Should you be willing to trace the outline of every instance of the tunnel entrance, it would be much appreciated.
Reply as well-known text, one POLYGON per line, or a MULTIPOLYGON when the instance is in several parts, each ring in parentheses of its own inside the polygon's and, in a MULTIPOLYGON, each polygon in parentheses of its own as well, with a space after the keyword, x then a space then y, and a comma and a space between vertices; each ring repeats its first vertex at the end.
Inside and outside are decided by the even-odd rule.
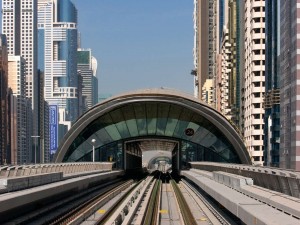
POLYGON ((179 145, 178 141, 167 140, 161 139, 141 139, 135 140, 125 142, 125 153, 126 151, 124 162, 125 160, 124 166, 125 170, 129 171, 134 169, 135 171, 140 170, 146 171, 151 173, 155 170, 160 170, 164 172, 168 170, 169 171, 179 171, 180 167, 178 157, 179 159, 179 145))

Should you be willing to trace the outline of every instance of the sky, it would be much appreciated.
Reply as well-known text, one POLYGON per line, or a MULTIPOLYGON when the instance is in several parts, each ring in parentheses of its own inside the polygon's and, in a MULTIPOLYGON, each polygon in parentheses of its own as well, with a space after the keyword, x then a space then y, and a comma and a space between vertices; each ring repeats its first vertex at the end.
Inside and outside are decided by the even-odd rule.
POLYGON ((81 33, 81 48, 91 48, 93 56, 97 57, 98 65, 99 93, 116 94, 132 90, 147 88, 165 87, 179 90, 193 94, 193 77, 189 74, 193 68, 193 40, 194 36, 193 23, 193 1, 181 0, 153 0, 149 1, 133 0, 72 0, 78 11, 78 28, 81 33))
POLYGON ((97 59, 98 63, 99 94, 107 94, 114 95, 133 90, 148 88, 157 88, 162 87, 175 89, 192 94, 193 92, 193 76, 189 74, 193 68, 193 45, 194 41, 193 18, 193 0, 153 0, 149 1, 133 0, 72 0, 78 11, 78 29, 81 34, 81 48, 91 48, 93 56, 97 59))

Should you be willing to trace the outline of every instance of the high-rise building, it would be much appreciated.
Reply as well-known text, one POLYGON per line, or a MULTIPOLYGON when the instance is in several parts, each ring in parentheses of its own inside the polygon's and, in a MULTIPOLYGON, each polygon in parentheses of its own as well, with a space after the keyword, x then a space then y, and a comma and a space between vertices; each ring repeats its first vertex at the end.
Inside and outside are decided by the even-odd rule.
POLYGON ((243 118, 244 116, 243 132, 248 150, 253 159, 254 164, 262 165, 264 160, 263 156, 264 148, 264 114, 265 112, 263 104, 265 89, 265 0, 258 1, 250 0, 245 1, 244 9, 245 17, 243 21, 245 22, 244 29, 244 42, 245 44, 244 63, 243 104, 243 118))
POLYGON ((229 41, 229 32, 227 26, 224 26, 223 31, 222 37, 222 41, 220 53, 220 57, 221 57, 219 62, 220 66, 220 71, 218 74, 218 85, 216 86, 217 90, 220 94, 219 93, 219 98, 216 99, 219 107, 219 111, 223 113, 229 119, 231 119, 231 110, 229 106, 229 79, 231 70, 230 55, 230 49, 231 45, 229 41))
POLYGON ((228 61, 229 55, 229 47, 230 45, 228 37, 228 0, 219 0, 218 5, 218 11, 219 19, 218 23, 219 29, 219 49, 217 49, 216 71, 215 88, 215 95, 216 109, 224 114, 228 117, 229 115, 228 110, 228 82, 229 60, 228 61))
POLYGON ((300 66, 299 60, 300 54, 299 50, 300 46, 298 39, 300 31, 300 27, 297 25, 300 18, 299 5, 298 1, 280 1, 280 54, 279 58, 280 90, 280 167, 300 171, 300 120, 300 116, 299 112, 300 108, 300 84, 299 80, 300 66))
POLYGON ((279 23, 278 16, 279 0, 265 0, 266 8, 266 50, 266 54, 265 87, 265 96, 264 105, 265 109, 264 124, 265 124, 264 131, 264 165, 271 166, 279 167, 279 158, 280 136, 280 92, 278 66, 278 61, 279 51, 278 46, 279 40, 278 36, 279 36, 278 30, 279 23))
POLYGON ((32 132, 32 115, 31 100, 26 97, 25 84, 25 80, 26 62, 24 58, 20 56, 8 56, 8 86, 12 89, 12 94, 10 97, 11 131, 11 164, 20 164, 29 163, 34 156, 34 152, 30 151, 32 144, 31 136, 32 132))
POLYGON ((8 112, 9 112, 8 105, 8 68, 7 66, 8 62, 7 49, 6 36, 1 34, 0 35, 0 165, 2 165, 10 162, 9 158, 8 160, 9 155, 8 153, 10 150, 9 132, 10 132, 8 112))
MULTIPOLYGON (((219 42, 218 33, 219 35, 218 18, 217 9, 219 0, 209 0, 205 1, 195 0, 194 3, 194 32, 195 30, 194 39, 194 65, 195 69, 191 73, 195 75, 194 86, 194 94, 196 98, 202 99, 202 88, 207 78, 208 79, 215 79, 216 73, 216 63, 217 51, 219 47, 219 42)), ((215 102, 212 102, 213 106, 215 106, 215 102)))
POLYGON ((92 62, 93 78, 93 105, 96 105, 98 102, 98 79, 97 75, 98 67, 98 63, 97 59, 93 56, 92 57, 92 62))
POLYGON ((228 0, 228 25, 227 23, 228 31, 228 39, 230 46, 228 57, 230 62, 229 67, 230 70, 228 80, 228 102, 230 110, 230 116, 232 121, 239 127, 240 121, 239 123, 240 115, 240 97, 241 99, 240 92, 240 66, 241 62, 240 57, 240 46, 241 41, 240 38, 241 30, 240 28, 243 15, 241 15, 240 6, 241 8, 241 1, 228 0))
POLYGON ((39 68, 44 74, 45 99, 48 103, 50 108, 54 110, 49 116, 51 121, 53 115, 55 118, 55 124, 50 125, 51 134, 55 136, 50 138, 51 141, 55 140, 55 143, 50 143, 50 149, 53 154, 61 138, 78 117, 79 104, 78 95, 77 53, 77 11, 73 3, 69 0, 38 0, 38 40, 39 68))
MULTIPOLYGON (((21 56, 26 60, 25 67, 25 89, 26 97, 31 100, 31 105, 33 112, 34 118, 39 118, 38 111, 38 101, 37 66, 37 0, 2 0, 2 33, 6 35, 7 39, 8 55, 15 56, 21 56)), ((38 128, 40 120, 38 119, 33 121, 32 127, 33 125, 32 135, 38 135, 38 128)), ((29 152, 33 150, 34 146, 30 146, 28 149, 29 152)))
POLYGON ((93 97, 94 99, 93 93, 94 87, 93 79, 92 60, 91 49, 83 49, 79 48, 78 50, 77 57, 77 67, 78 71, 82 77, 82 97, 84 101, 83 102, 83 112, 85 112, 90 109, 93 105, 93 97))
POLYGON ((37 0, 3 0, 2 5, 2 33, 6 35, 7 37, 8 55, 21 56, 26 60, 25 79, 26 77, 26 97, 32 99, 32 106, 34 110, 38 107, 37 102, 38 102, 37 85, 37 0))
POLYGON ((40 118, 39 135, 34 138, 34 141, 38 141, 39 143, 39 147, 40 148, 36 149, 37 154, 36 161, 38 163, 48 163, 50 160, 50 155, 49 143, 50 139, 49 134, 49 112, 48 103, 45 101, 44 96, 44 74, 39 70, 38 72, 39 102, 38 101, 39 109, 38 107, 40 118))

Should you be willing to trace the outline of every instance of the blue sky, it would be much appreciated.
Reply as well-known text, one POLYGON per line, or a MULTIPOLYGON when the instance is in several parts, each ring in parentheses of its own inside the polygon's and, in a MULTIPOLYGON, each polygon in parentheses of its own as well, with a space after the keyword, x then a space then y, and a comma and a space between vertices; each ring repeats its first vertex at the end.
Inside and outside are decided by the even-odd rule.
POLYGON ((106 93, 115 94, 143 88, 166 87, 177 89, 189 93, 193 93, 193 77, 189 74, 193 66, 193 1, 181 0, 153 0, 149 1, 133 0, 90 0, 86 1, 80 0, 73 0, 78 10, 78 25, 81 33, 82 45, 83 48, 91 48, 93 54, 98 60, 99 93, 106 93))
POLYGON ((78 28, 81 33, 81 48, 92 48, 92 54, 97 58, 98 62, 99 93, 115 95, 127 91, 145 88, 166 87, 180 90, 189 93, 193 93, 193 78, 190 72, 193 67, 193 0, 153 0, 149 1, 133 0, 72 0, 78 10, 78 28))

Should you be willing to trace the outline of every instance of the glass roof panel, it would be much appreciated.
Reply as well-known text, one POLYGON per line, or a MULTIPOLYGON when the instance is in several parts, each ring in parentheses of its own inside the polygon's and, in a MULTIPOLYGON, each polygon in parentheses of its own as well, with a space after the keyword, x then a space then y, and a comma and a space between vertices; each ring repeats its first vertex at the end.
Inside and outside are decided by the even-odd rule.
POLYGON ((124 121, 117 123, 116 126, 120 134, 123 139, 130 137, 130 133, 128 129, 127 125, 125 121, 124 121))
POLYGON ((107 132, 111 138, 112 140, 117 141, 115 140, 120 140, 121 138, 121 136, 115 124, 111 124, 113 125, 110 125, 104 128, 107 132))
POLYGON ((138 103, 134 105, 134 110, 136 118, 138 130, 139 131, 139 135, 142 136, 147 135, 147 130, 146 115, 145 104, 139 103, 138 103))
POLYGON ((182 107, 175 105, 171 105, 169 112, 167 124, 165 131, 165 135, 168 136, 172 137, 173 135, 178 122, 178 119, 181 113, 182 109, 182 107))
POLYGON ((146 104, 147 116, 147 131, 148 135, 152 135, 156 134, 157 120, 157 104, 153 102, 154 103, 148 103, 146 104))
POLYGON ((122 112, 127 126, 131 137, 134 137, 139 135, 137 125, 136 119, 135 118, 134 109, 133 105, 127 105, 122 108, 121 109, 122 112))
POLYGON ((98 137, 97 140, 102 143, 105 144, 112 142, 114 140, 111 137, 104 128, 102 129, 98 131, 97 130, 96 136, 98 137))
POLYGON ((165 131, 165 135, 169 137, 172 137, 173 135, 178 122, 178 119, 168 118, 167 123, 167 125, 165 131))
POLYGON ((157 128, 156 135, 164 136, 165 135, 165 131, 168 119, 166 118, 158 118, 157 121, 157 128))
POLYGON ((139 136, 138 128, 137 125, 137 121, 134 119, 129 119, 131 120, 127 120, 126 123, 130 133, 130 136, 133 137, 139 136))

